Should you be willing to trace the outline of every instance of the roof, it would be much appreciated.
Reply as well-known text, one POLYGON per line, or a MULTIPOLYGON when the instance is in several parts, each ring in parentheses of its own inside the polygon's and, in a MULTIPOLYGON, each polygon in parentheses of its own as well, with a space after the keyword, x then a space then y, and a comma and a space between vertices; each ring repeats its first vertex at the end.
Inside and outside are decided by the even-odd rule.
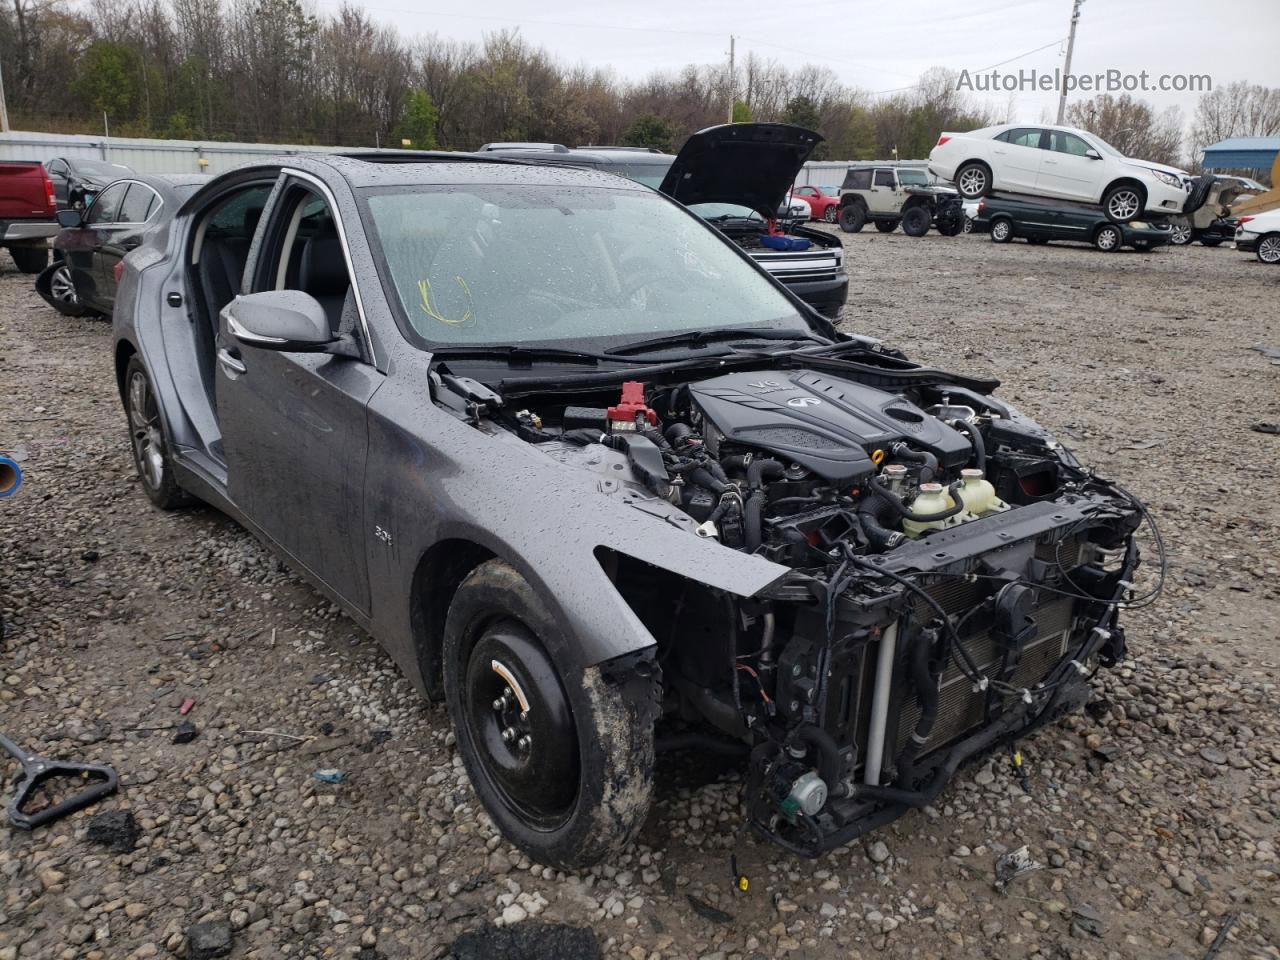
POLYGON ((547 162, 536 157, 528 158, 503 156, 497 153, 473 154, 436 153, 415 155, 315 156, 289 158, 291 165, 321 164, 337 169, 354 187, 373 187, 412 184, 503 184, 604 186, 616 189, 649 190, 642 185, 607 174, 563 163, 547 162))
POLYGON ((1280 152, 1280 136, 1262 136, 1258 137, 1232 137, 1204 148, 1204 167, 1215 169, 1233 168, 1264 169, 1270 168, 1280 152))
POLYGON ((592 163, 602 165, 631 165, 638 164, 667 165, 674 161, 675 155, 641 148, 587 147, 569 149, 561 147, 513 146, 497 145, 485 150, 486 158, 503 156, 514 159, 544 160, 563 164, 580 163, 592 163))

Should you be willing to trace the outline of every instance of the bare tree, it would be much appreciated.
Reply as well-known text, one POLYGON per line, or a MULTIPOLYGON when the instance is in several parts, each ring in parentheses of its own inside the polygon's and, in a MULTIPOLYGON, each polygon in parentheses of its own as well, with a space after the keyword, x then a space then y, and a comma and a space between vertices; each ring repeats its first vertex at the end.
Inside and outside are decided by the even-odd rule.
POLYGON ((1090 99, 1071 103, 1066 114, 1068 124, 1087 130, 1109 143, 1124 155, 1166 164, 1177 164, 1180 159, 1183 119, 1180 111, 1174 106, 1159 113, 1148 103, 1126 94, 1116 96, 1101 94, 1090 99))

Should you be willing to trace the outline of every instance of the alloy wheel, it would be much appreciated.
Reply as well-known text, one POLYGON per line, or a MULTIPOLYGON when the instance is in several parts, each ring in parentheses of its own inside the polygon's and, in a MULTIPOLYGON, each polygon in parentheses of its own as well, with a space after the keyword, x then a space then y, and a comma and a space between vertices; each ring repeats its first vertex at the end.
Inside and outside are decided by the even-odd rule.
POLYGON ((158 410, 146 376, 139 371, 134 371, 130 378, 128 388, 128 411, 133 449, 136 465, 145 483, 153 490, 160 490, 164 481, 163 435, 160 428, 158 410))
POLYGON ((53 298, 61 303, 72 305, 78 305, 78 295, 68 267, 65 263, 57 267, 50 277, 50 292, 53 298))
POLYGON ((1135 190, 1126 189, 1115 192, 1108 201, 1108 212, 1111 217, 1119 222, 1124 222, 1136 216, 1140 208, 1140 198, 1135 190))
POLYGON ((980 196, 986 187, 986 175, 980 167, 970 167, 962 173, 958 184, 962 193, 967 197, 973 197, 980 196))
POLYGON ((1185 224, 1174 224, 1171 229, 1171 242, 1176 245, 1185 245, 1190 243, 1192 239, 1192 232, 1190 226, 1185 224))
POLYGON ((1002 242, 1008 238, 1011 232, 1011 228, 1009 222, 1002 219, 997 221, 991 228, 992 238, 998 242, 1002 242))
POLYGON ((825 210, 823 216, 824 221, 830 223, 836 223, 838 212, 836 204, 829 204, 825 210))
POLYGON ((1110 251, 1115 249, 1119 244, 1120 239, 1118 231, 1110 227, 1104 227, 1099 233, 1097 237, 1096 244, 1098 248, 1104 251, 1110 251))
POLYGON ((1258 247, 1258 257, 1262 262, 1270 264, 1280 263, 1280 236, 1269 236, 1261 241, 1258 247))

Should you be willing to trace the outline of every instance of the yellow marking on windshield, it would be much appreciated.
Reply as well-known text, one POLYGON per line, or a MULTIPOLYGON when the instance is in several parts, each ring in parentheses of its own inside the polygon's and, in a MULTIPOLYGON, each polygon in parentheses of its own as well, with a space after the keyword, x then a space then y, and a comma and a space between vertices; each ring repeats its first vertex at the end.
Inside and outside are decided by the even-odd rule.
POLYGON ((420 307, 428 316, 442 323, 453 325, 462 325, 470 323, 474 318, 474 304, 473 297, 468 285, 463 277, 459 275, 454 277, 454 281, 460 286, 466 298, 467 306, 460 318, 449 318, 440 313, 432 303, 431 298, 431 282, 427 279, 420 279, 418 285, 420 296, 420 307))

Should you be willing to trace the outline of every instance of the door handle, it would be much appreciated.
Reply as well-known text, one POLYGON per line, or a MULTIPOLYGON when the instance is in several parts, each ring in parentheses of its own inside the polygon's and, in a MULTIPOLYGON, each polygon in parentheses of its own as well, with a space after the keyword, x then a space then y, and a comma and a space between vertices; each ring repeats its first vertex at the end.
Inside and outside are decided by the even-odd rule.
POLYGON ((139 246, 140 242, 138 238, 135 237, 124 240, 122 243, 122 247, 126 250, 132 250, 139 246))
POLYGON ((1057 161, 1047 159, 1043 162, 1047 165, 1056 165, 1057 161))
POLYGON ((218 350, 217 357, 219 363, 230 378, 234 379, 246 373, 247 369, 243 363, 225 347, 218 350))

